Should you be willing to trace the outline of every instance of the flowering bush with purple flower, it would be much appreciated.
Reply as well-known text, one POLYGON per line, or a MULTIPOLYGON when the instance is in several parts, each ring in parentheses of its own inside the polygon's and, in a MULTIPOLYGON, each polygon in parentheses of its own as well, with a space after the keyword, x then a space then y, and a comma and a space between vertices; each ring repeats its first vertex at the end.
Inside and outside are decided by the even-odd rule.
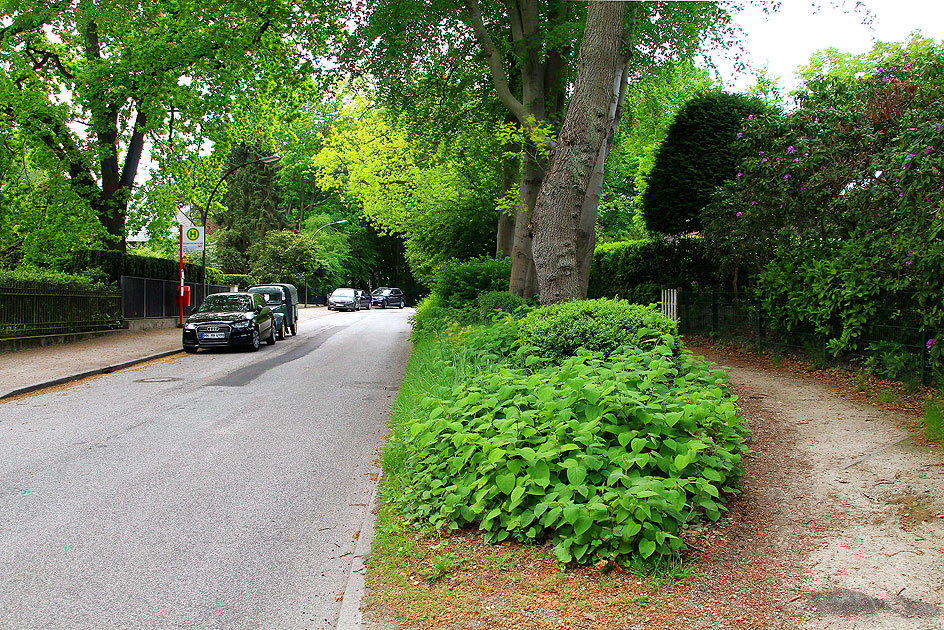
MULTIPOLYGON (((833 353, 857 350, 880 302, 890 296, 910 293, 927 329, 944 330, 944 273, 944 221, 935 220, 944 212, 944 152, 938 151, 944 136, 944 46, 917 36, 904 45, 882 44, 866 55, 830 58, 830 63, 810 66, 832 68, 833 75, 816 75, 812 69, 805 71, 805 85, 795 94, 796 106, 787 112, 761 114, 745 122, 739 142, 745 149, 737 178, 725 183, 705 211, 704 234, 722 269, 743 279, 746 271, 776 325, 786 330, 810 328, 825 336, 833 353), (850 70, 871 63, 875 70, 862 75, 850 70)), ((940 360, 938 347, 933 345, 932 358, 940 360)))

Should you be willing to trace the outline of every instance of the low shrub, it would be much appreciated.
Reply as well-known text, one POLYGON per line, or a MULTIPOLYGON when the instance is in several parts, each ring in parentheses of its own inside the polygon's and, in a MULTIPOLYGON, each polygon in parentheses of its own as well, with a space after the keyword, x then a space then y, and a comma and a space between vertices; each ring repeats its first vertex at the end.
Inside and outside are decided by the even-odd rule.
POLYGON ((482 257, 464 261, 453 260, 442 264, 437 271, 433 292, 439 294, 445 306, 456 307, 474 304, 479 295, 490 292, 507 290, 510 281, 511 263, 509 258, 497 259, 482 257))
POLYGON ((521 297, 506 291, 491 291, 482 294, 478 297, 477 302, 479 319, 483 323, 488 323, 493 315, 497 313, 515 313, 517 309, 527 306, 526 301, 521 297))
POLYGON ((403 512, 442 531, 475 526, 484 532, 487 541, 551 542, 559 562, 595 563, 601 561, 629 564, 635 558, 655 559, 674 555, 683 547, 682 530, 698 518, 718 519, 723 509, 721 495, 734 492, 742 470, 740 463, 746 432, 722 371, 714 371, 688 353, 674 357, 676 337, 665 334, 652 351, 626 347, 608 357, 585 353, 535 371, 495 362, 490 369, 476 371, 434 395, 424 397, 394 437, 403 486, 396 499, 403 512))
POLYGON ((597 299, 599 300, 572 301, 533 310, 522 318, 520 324, 520 337, 522 344, 534 348, 535 354, 557 361, 575 354, 580 347, 592 352, 610 353, 621 347, 633 347, 652 348, 667 334, 675 340, 674 347, 680 347, 676 322, 662 315, 655 307, 632 304, 624 300, 597 299))
POLYGON ((477 317, 471 307, 461 308, 447 306, 442 297, 436 292, 418 301, 415 314, 411 318, 414 340, 424 335, 434 335, 442 333, 451 326, 471 324, 477 317))

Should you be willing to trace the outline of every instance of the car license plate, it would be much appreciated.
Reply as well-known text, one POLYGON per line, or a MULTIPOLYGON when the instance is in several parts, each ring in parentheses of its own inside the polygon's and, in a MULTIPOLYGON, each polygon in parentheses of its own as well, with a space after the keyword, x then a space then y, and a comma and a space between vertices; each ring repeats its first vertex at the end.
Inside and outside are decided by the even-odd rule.
POLYGON ((210 332, 208 333, 201 333, 201 339, 221 339, 225 338, 225 332, 210 332))

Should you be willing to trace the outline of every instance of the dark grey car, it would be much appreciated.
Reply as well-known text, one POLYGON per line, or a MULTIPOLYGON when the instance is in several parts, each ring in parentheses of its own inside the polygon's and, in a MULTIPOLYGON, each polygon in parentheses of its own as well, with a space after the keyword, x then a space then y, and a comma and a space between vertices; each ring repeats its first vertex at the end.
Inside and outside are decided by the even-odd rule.
POLYGON ((394 307, 403 308, 405 305, 405 298, 403 293, 399 288, 379 287, 372 292, 371 299, 373 306, 380 308, 394 307))

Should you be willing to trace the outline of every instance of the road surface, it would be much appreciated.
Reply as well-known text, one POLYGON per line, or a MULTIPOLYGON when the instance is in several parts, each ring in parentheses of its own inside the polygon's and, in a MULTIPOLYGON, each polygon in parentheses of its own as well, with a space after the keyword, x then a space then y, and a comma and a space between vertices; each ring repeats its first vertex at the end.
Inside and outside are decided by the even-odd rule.
POLYGON ((256 352, 207 351, 160 360, 39 394, 0 402, 0 629, 23 629, 330 629, 336 624, 357 538, 379 470, 375 464, 387 430, 388 415, 409 353, 409 309, 339 313, 306 309, 298 334, 256 352))

